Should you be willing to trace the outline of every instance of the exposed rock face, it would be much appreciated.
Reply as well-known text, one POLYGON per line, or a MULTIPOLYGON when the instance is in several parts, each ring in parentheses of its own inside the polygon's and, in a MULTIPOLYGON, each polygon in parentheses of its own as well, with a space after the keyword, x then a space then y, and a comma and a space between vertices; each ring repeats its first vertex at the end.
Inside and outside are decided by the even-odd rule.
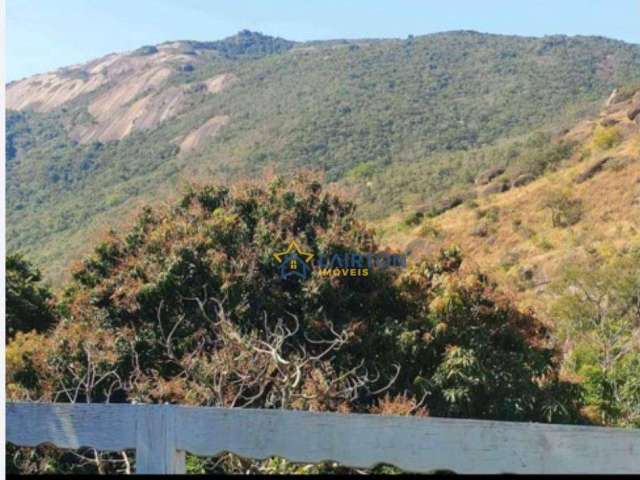
POLYGON ((155 94, 158 88, 172 73, 171 69, 165 67, 148 69, 144 74, 137 76, 131 76, 95 99, 88 107, 88 111, 96 121, 88 125, 79 125, 70 132, 71 137, 83 143, 94 141, 108 141, 122 139, 135 129, 149 128, 178 113, 183 97, 180 93, 181 89, 176 87, 165 90, 159 94, 155 94))
MULTIPOLYGON (((16 110, 33 109, 40 112, 50 112, 89 93, 87 110, 92 120, 70 127, 69 136, 82 144, 97 141, 106 142, 122 139, 134 131, 152 128, 184 111, 189 95, 201 92, 196 89, 181 85, 167 87, 166 83, 176 71, 184 70, 184 65, 189 65, 191 70, 195 69, 194 65, 201 61, 197 55, 184 53, 173 44, 156 47, 145 47, 128 54, 111 54, 86 64, 56 71, 9 84, 7 88, 7 108, 16 110)), ((205 82, 202 88, 210 93, 219 93, 230 85, 236 79, 233 75, 225 73, 216 76, 205 82)))
POLYGON ((81 68, 71 70, 37 75, 24 80, 8 84, 6 91, 6 109, 21 110, 30 108, 39 112, 48 112, 81 95, 94 91, 109 81, 105 75, 101 73, 92 74, 81 68))
POLYGON ((635 120, 640 114, 640 101, 634 105, 628 112, 627 115, 630 121, 631 120, 635 120))
POLYGON ((203 145, 207 139, 212 137, 217 134, 221 127, 228 123, 229 117, 225 115, 219 115, 211 118, 204 124, 195 130, 189 133, 182 141, 180 145, 180 155, 183 155, 197 149, 203 145))
POLYGON ((234 75, 228 73, 224 73, 211 78, 205 82, 204 82, 209 93, 218 93, 220 92, 229 86, 234 82, 236 78, 234 75))

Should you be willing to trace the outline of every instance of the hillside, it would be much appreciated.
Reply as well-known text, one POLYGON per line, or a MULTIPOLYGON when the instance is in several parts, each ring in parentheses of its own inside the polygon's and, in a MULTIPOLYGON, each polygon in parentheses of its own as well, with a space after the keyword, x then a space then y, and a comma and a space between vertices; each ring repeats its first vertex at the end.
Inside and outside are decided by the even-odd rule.
POLYGON ((435 252, 442 247, 455 244, 461 247, 470 263, 487 272, 524 307, 531 307, 542 316, 546 315, 554 294, 548 289, 569 266, 586 263, 591 255, 627 250, 640 244, 640 89, 634 95, 612 96, 608 104, 598 116, 581 122, 554 140, 557 145, 573 143, 572 154, 536 179, 515 176, 509 169, 495 168, 478 176, 471 198, 458 206, 431 218, 427 215, 407 224, 407 215, 395 214, 380 224, 386 241, 409 250, 416 256, 435 252))
MULTIPOLYGON (((380 219, 409 205, 435 205, 450 198, 451 192, 467 192, 477 174, 500 162, 522 166, 522 174, 539 175, 549 142, 529 138, 532 131, 542 129, 551 136, 560 128, 592 113, 614 86, 640 80, 640 46, 597 37, 554 37, 534 38, 453 32, 401 39, 315 42, 298 43, 246 31, 227 39, 209 42, 177 41, 106 56, 97 60, 11 83, 7 87, 7 234, 9 251, 23 250, 42 267, 47 278, 59 281, 69 262, 91 247, 96 232, 124 221, 142 200, 172 196, 184 179, 218 178, 223 181, 240 176, 260 175, 267 168, 286 173, 305 166, 325 172, 326 178, 353 193, 364 216, 380 219)), ((565 151, 551 152, 560 160, 565 151)))

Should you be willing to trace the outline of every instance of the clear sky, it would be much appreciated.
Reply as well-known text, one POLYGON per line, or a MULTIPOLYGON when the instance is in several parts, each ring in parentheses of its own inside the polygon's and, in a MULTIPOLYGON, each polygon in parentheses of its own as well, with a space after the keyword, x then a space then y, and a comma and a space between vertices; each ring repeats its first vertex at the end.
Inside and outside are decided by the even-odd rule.
POLYGON ((403 37, 450 30, 469 29, 485 32, 536 36, 559 33, 568 34, 600 35, 640 44, 640 0, 66 0, 6 0, 6 77, 8 81, 88 60, 116 51, 130 50, 143 45, 178 39, 217 40, 245 28, 294 40, 379 37, 403 37))

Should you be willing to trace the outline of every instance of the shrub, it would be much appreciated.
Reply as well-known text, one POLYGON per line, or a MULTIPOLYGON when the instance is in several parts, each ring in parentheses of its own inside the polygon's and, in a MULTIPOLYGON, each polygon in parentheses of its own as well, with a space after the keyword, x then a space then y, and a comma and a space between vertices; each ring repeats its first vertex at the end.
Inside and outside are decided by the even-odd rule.
POLYGON ((539 247, 540 248, 545 251, 549 251, 553 249, 554 247, 553 243, 548 239, 545 237, 540 237, 542 238, 537 238, 537 242, 536 242, 539 247))
POLYGON ((514 250, 508 250, 500 259, 499 264, 500 268, 506 271, 510 270, 513 266, 517 265, 520 259, 520 253, 514 250))
POLYGON ((418 229, 418 235, 425 237, 429 237, 438 238, 441 233, 435 224, 431 221, 427 221, 418 229))
POLYGON ((479 203, 474 199, 467 199, 469 200, 465 201, 465 204, 469 209, 474 210, 480 207, 479 203))
POLYGON ((583 207, 581 199, 574 198, 568 193, 558 189, 547 191, 543 206, 551 211, 552 223, 553 227, 566 227, 574 225, 579 222, 583 214, 583 207))
POLYGON ((475 212, 476 218, 480 219, 484 218, 489 222, 494 223, 498 221, 499 217, 500 211, 499 207, 493 206, 486 209, 477 209, 475 212))
POLYGON ((618 144, 622 139, 622 135, 619 129, 615 126, 606 127, 599 125, 594 131, 591 144, 593 149, 598 150, 607 150, 618 144))
POLYGON ((405 219, 403 223, 406 226, 416 226, 420 224, 424 218, 424 213, 420 211, 416 211, 411 214, 406 218, 405 219))

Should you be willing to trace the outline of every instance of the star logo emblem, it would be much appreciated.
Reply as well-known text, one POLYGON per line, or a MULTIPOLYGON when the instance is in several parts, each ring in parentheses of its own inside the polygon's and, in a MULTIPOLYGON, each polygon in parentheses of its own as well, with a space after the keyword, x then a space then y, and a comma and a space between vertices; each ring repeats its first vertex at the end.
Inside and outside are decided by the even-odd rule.
POLYGON ((281 277, 285 279, 291 276, 296 276, 302 279, 306 279, 311 269, 310 264, 314 256, 313 254, 302 250, 294 239, 289 245, 287 249, 281 252, 274 253, 273 256, 280 264, 279 268, 281 277))

